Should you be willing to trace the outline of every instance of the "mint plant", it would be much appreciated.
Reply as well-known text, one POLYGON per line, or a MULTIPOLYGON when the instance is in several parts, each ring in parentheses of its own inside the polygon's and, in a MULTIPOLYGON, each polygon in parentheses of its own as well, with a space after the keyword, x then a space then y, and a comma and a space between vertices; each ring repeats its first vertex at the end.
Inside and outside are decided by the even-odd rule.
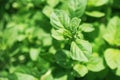
MULTIPOLYGON (((79 17, 74 17, 71 19, 67 13, 65 11, 61 10, 55 10, 51 15, 50 19, 51 21, 52 27, 53 25, 52 35, 55 39, 60 40, 67 40, 71 42, 69 43, 71 46, 70 51, 71 49, 71 54, 70 54, 72 59, 75 60, 79 61, 80 62, 87 62, 88 60, 88 55, 89 57, 92 52, 92 48, 89 42, 85 41, 83 38, 83 34, 80 32, 84 31, 84 26, 82 26, 80 27, 81 18, 80 20, 79 17)), ((73 6, 78 6, 77 4, 73 6)))
MULTIPOLYGON (((76 0, 75 2, 71 2, 71 1, 67 3, 73 4, 73 6, 72 8, 69 4, 69 10, 71 13, 71 10, 73 14, 69 13, 71 14, 70 15, 66 12, 62 10, 56 10, 51 14, 50 19, 51 25, 53 26, 52 33, 53 38, 54 38, 61 41, 68 41, 70 46, 68 51, 70 51, 68 55, 69 55, 72 60, 76 60, 73 62, 73 70, 76 70, 74 71, 78 72, 79 76, 85 76, 88 72, 88 70, 86 66, 85 65, 88 61, 89 63, 89 58, 91 57, 92 53, 92 47, 90 43, 84 39, 84 34, 83 36, 82 32, 90 32, 94 30, 94 28, 90 26, 88 25, 90 24, 84 23, 81 25, 81 19, 79 17, 81 16, 77 14, 84 14, 83 13, 84 12, 86 5, 85 7, 86 3, 86 0, 82 1, 84 0, 76 0), (85 73, 81 72, 83 71, 80 72, 81 69, 82 71, 82 67, 83 65, 83 70, 85 73), (82 6, 80 5, 81 3, 82 5, 82 6), (82 13, 80 12, 82 11, 82 13), (73 15, 74 13, 74 17, 73 15), (77 11, 79 12, 76 12, 77 11), (75 62, 75 65, 74 63, 75 62), (80 65, 82 66, 79 66, 80 65)), ((65 49, 64 47, 61 49, 65 49)), ((58 53, 61 54, 63 53, 58 53)), ((67 64, 66 62, 65 64, 67 64)))
POLYGON ((0 80, 120 80, 120 22, 120 0, 0 0, 1 5, 0 6, 0 80))

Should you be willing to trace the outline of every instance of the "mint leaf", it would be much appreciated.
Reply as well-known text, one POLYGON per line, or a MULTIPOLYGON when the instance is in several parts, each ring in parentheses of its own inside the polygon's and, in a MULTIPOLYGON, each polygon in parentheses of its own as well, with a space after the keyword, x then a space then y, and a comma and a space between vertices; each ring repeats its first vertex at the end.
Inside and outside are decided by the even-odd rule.
POLYGON ((106 16, 105 15, 105 13, 98 11, 86 11, 86 14, 89 16, 98 18, 106 16))
POLYGON ((88 41, 77 39, 74 43, 74 40, 71 44, 71 49, 70 47, 71 53, 71 58, 74 60, 76 60, 80 62, 88 62, 88 60, 91 55, 92 51, 92 47, 90 43, 88 41))
POLYGON ((75 33, 77 30, 80 24, 81 21, 82 20, 76 17, 72 18, 72 20, 70 22, 70 30, 73 32, 71 33, 75 33))
POLYGON ((2 35, 6 45, 8 46, 12 46, 17 40, 18 36, 18 29, 14 23, 9 23, 8 26, 4 31, 4 33, 3 31, 4 36, 2 35), (13 26, 14 26, 14 27, 13 28, 13 26))
POLYGON ((79 76, 83 77, 84 76, 88 73, 88 70, 84 65, 80 64, 76 64, 73 68, 79 75, 79 76))
POLYGON ((107 64, 111 69, 116 71, 115 74, 119 76, 120 76, 120 50, 118 49, 114 49, 110 48, 106 50, 104 54, 105 59, 107 64))
POLYGON ((34 61, 36 61, 38 59, 40 51, 40 49, 32 48, 30 50, 29 56, 30 54, 30 58, 34 61))
POLYGON ((79 26, 79 30, 83 31, 84 32, 91 32, 95 30, 92 24, 88 23, 83 23, 83 24, 79 26))
POLYGON ((85 10, 87 2, 87 0, 69 0, 68 3, 68 5, 69 11, 72 17, 81 17, 83 14, 85 10))
POLYGON ((120 50, 116 49, 109 48, 104 52, 104 56, 107 64, 111 69, 116 69, 116 68, 120 67, 120 50))
POLYGON ((55 7, 59 2, 59 0, 47 0, 48 5, 52 7, 55 7))
POLYGON ((113 45, 120 46, 120 18, 116 17, 113 17, 109 22, 106 29, 106 32, 103 36, 103 37, 109 44, 113 45))
POLYGON ((45 14, 49 19, 51 15, 51 14, 54 10, 55 9, 50 6, 45 6, 42 11, 44 15, 45 14))
POLYGON ((38 79, 31 75, 23 73, 18 73, 17 71, 16 75, 18 79, 19 80, 38 80, 38 79))
POLYGON ((107 3, 109 0, 88 0, 88 5, 91 6, 97 6, 95 7, 101 6, 107 3))
POLYGON ((51 14, 50 21, 52 25, 55 29, 66 28, 68 28, 69 27, 70 19, 68 15, 65 11, 61 10, 56 10, 51 14))
POLYGON ((98 53, 93 53, 89 60, 90 61, 86 64, 88 69, 89 70, 94 72, 98 72, 104 69, 105 69, 104 62, 103 63, 103 58, 98 55, 98 53))
POLYGON ((53 37, 58 40, 64 40, 64 35, 63 37, 64 30, 62 29, 57 30, 53 29, 51 30, 52 34, 52 38, 53 37))

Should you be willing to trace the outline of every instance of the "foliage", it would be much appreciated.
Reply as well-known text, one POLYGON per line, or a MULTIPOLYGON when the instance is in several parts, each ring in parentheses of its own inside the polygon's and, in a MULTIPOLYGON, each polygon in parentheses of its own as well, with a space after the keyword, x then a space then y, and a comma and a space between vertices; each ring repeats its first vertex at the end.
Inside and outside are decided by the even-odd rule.
POLYGON ((0 6, 0 64, 0 80, 114 80, 120 80, 120 11, 120 0, 0 0, 1 5, 0 6))

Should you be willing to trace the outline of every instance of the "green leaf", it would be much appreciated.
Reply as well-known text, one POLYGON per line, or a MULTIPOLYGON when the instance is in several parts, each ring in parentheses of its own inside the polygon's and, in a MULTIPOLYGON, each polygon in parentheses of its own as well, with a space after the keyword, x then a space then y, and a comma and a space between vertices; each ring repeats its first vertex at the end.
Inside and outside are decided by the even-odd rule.
POLYGON ((77 64, 72 68, 80 75, 78 76, 84 77, 88 72, 87 66, 86 68, 85 66, 81 64, 77 64))
POLYGON ((80 29, 78 32, 77 30, 76 37, 79 39, 84 39, 83 33, 82 33, 80 29))
POLYGON ((68 38, 72 38, 72 34, 70 33, 71 32, 65 29, 57 29, 59 30, 52 29, 51 33, 52 31, 52 37, 53 37, 58 40, 62 40, 60 41, 67 39, 68 38))
POLYGON ((59 0, 47 0, 48 5, 52 6, 50 7, 55 7, 59 2, 59 0))
POLYGON ((91 57, 90 58, 89 62, 86 64, 88 69, 89 70, 94 72, 98 72, 104 69, 105 69, 104 62, 103 63, 103 58, 98 55, 98 53, 93 53, 91 57))
POLYGON ((54 79, 51 73, 52 71, 50 68, 45 74, 41 76, 40 80, 54 80, 54 79))
POLYGON ((82 20, 76 17, 72 18, 72 20, 70 22, 70 30, 73 32, 71 33, 75 33, 77 30, 80 24, 81 21, 82 20))
POLYGON ((106 16, 105 15, 105 13, 98 11, 86 11, 86 14, 89 16, 98 18, 106 16))
POLYGON ((92 51, 92 47, 90 43, 88 41, 77 39, 74 43, 74 40, 71 44, 71 49, 70 47, 71 53, 71 58, 74 60, 76 60, 80 62, 88 62, 88 60, 91 55, 92 51))
POLYGON ((118 49, 114 49, 110 48, 106 50, 104 54, 105 59, 107 64, 110 68, 115 70, 116 71, 115 74, 119 76, 120 76, 120 50, 118 49))
POLYGON ((109 0, 88 0, 88 5, 91 6, 97 6, 95 7, 101 6, 107 3, 109 0))
POLYGON ((52 37, 58 40, 64 40, 64 35, 63 37, 64 29, 59 29, 57 30, 53 29, 51 30, 52 34, 52 37))
POLYGON ((45 36, 45 33, 42 39, 43 45, 43 46, 47 47, 45 46, 50 46, 52 43, 52 39, 50 35, 51 34, 46 34, 45 36))
POLYGON ((108 66, 112 69, 116 69, 116 68, 120 67, 120 50, 116 49, 109 48, 104 52, 104 56, 108 66))
POLYGON ((95 30, 92 24, 88 23, 83 23, 83 24, 79 26, 79 29, 84 32, 91 32, 95 30))
POLYGON ((19 80, 38 80, 38 79, 31 75, 23 73, 18 73, 17 71, 16 75, 18 79, 19 80))
POLYGON ((40 50, 35 48, 31 48, 30 51, 29 56, 30 54, 30 58, 34 61, 36 61, 37 60, 39 56, 40 50))
POLYGON ((109 44, 113 45, 120 46, 120 18, 116 17, 113 17, 109 22, 106 29, 106 32, 103 36, 103 37, 109 44))
POLYGON ((68 6, 70 13, 72 17, 81 17, 83 14, 85 10, 87 2, 87 0, 69 0, 68 2, 68 6))
POLYGON ((66 28, 68 28, 69 27, 70 19, 68 15, 65 11, 61 10, 56 10, 51 14, 50 21, 52 25, 55 29, 66 28))
POLYGON ((14 23, 10 23, 9 25, 8 23, 8 28, 5 29, 3 33, 4 34, 3 38, 5 42, 6 45, 11 46, 17 41, 18 35, 18 30, 15 24, 14 23))
POLYGON ((49 6, 45 6, 42 11, 49 19, 50 17, 50 16, 54 9, 53 8, 49 6))

